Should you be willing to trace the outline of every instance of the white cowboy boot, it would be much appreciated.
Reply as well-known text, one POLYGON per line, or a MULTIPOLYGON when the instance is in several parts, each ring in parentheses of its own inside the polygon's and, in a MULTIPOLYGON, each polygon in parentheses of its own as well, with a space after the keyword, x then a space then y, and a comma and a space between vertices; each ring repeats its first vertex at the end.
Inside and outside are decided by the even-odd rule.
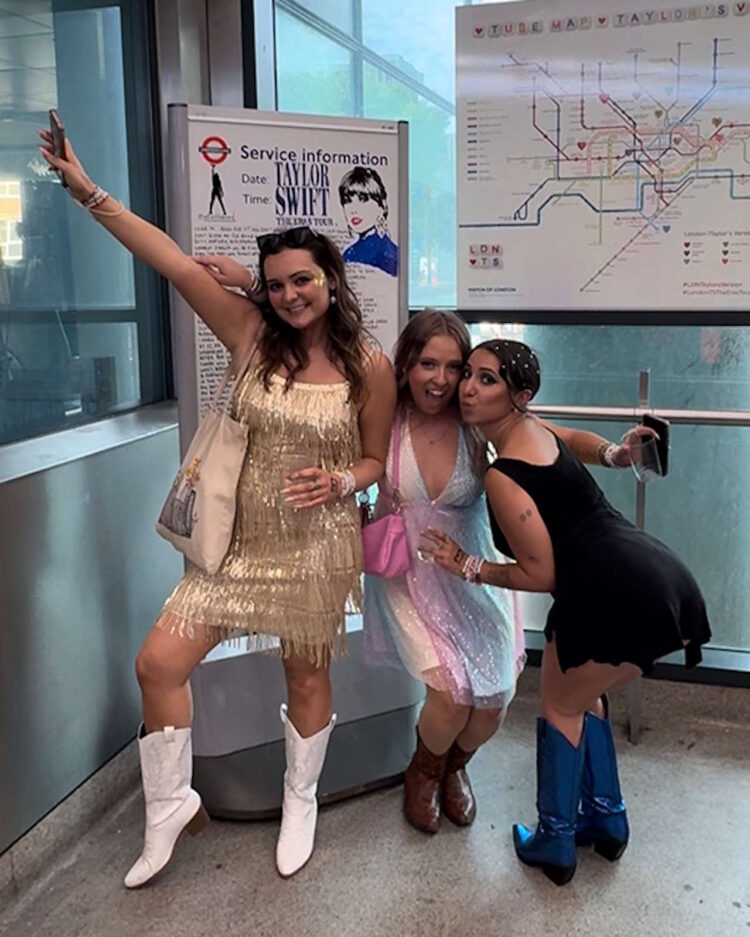
POLYGON ((141 737, 145 728, 141 725, 138 741, 146 811, 145 843, 142 854, 125 877, 124 883, 127 888, 139 887, 152 879, 170 860, 176 841, 185 829, 194 836, 205 827, 209 819, 198 793, 191 788, 192 762, 191 729, 168 727, 141 737))
POLYGON ((290 877, 307 863, 313 851, 318 806, 316 796, 317 786, 325 758, 329 738, 336 721, 336 714, 332 715, 328 725, 309 738, 301 737, 288 717, 286 704, 281 704, 280 715, 285 727, 286 769, 284 776, 284 792, 281 827, 276 852, 276 863, 279 874, 284 877, 290 877))

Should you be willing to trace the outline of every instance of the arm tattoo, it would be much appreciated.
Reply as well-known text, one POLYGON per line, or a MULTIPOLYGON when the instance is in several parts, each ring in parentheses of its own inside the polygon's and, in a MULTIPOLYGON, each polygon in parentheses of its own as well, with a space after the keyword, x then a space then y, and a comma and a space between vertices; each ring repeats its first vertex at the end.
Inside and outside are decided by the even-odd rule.
POLYGON ((462 562, 463 559, 465 559, 465 555, 462 549, 459 547, 457 549, 453 559, 457 564, 462 562))

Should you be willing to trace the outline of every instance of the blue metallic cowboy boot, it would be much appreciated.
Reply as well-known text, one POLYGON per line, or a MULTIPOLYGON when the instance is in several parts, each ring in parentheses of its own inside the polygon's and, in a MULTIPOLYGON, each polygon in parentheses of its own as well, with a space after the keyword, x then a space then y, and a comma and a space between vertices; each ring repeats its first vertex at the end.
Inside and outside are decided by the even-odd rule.
POLYGON ((520 824, 515 824, 513 828, 514 845, 519 859, 527 865, 538 867, 557 885, 564 885, 573 878, 577 864, 575 829, 584 759, 585 739, 583 735, 577 749, 553 726, 542 718, 537 718, 537 805, 539 820, 535 832, 520 824))
POLYGON ((625 804, 620 791, 614 742, 609 715, 609 702, 607 696, 602 695, 605 713, 604 720, 590 712, 585 715, 584 733, 586 745, 585 760, 581 788, 581 802, 576 829, 575 840, 577 845, 593 845, 596 852, 611 862, 621 858, 628 843, 629 829, 625 804))

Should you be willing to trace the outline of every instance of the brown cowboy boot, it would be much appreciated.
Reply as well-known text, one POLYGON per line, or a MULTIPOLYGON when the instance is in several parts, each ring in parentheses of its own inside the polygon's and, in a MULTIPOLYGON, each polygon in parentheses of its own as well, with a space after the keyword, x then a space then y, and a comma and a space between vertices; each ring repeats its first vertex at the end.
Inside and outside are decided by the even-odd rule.
POLYGON ((433 833, 438 832, 440 817, 440 788, 448 753, 437 755, 428 750, 422 741, 417 730, 417 747, 405 774, 404 801, 404 812, 411 825, 424 832, 433 833))
POLYGON ((442 785, 442 809, 448 819, 458 826, 468 826, 474 821, 476 814, 476 803, 465 767, 475 752, 465 752, 455 741, 448 753, 442 785))

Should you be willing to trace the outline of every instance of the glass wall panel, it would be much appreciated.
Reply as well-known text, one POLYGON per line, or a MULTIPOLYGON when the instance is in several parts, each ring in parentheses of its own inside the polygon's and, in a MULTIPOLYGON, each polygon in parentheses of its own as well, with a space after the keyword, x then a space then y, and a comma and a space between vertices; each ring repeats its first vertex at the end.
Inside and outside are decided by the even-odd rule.
POLYGON ((277 8, 276 12, 277 90, 278 109, 284 111, 341 116, 351 116, 354 108, 354 91, 351 53, 341 46, 331 41, 293 16, 277 8))
MULTIPOLYGON (((119 4, 76 5, 75 9, 59 11, 60 5, 49 2, 20 3, 9 0, 0 4, 0 109, 4 115, 0 151, 0 444, 54 430, 163 397, 161 374, 154 376, 154 360, 161 361, 160 313, 155 306, 156 281, 136 278, 133 258, 76 206, 36 150, 38 128, 48 126, 48 108, 56 108, 91 177, 128 204, 132 203, 129 168, 135 147, 150 146, 148 134, 128 125, 127 79, 144 82, 144 76, 125 58, 123 12, 119 4)), ((138 41, 147 47, 147 35, 139 35, 138 41)))
POLYGON ((411 77, 415 78, 453 104, 455 97, 455 75, 454 58, 455 36, 455 7, 463 4, 441 0, 432 0, 428 16, 417 16, 416 3, 399 0, 379 0, 378 4, 362 2, 362 29, 364 45, 411 77))
POLYGON ((635 406, 638 402, 638 375, 641 370, 650 370, 651 406, 666 409, 750 409, 750 327, 617 326, 507 325, 484 322, 471 326, 476 341, 499 334, 528 342, 540 356, 543 379, 537 403, 554 405, 635 406))
POLYGON ((297 0, 297 4, 311 13, 334 26, 339 30, 350 34, 354 32, 355 21, 354 12, 356 7, 360 4, 362 0, 297 0))
POLYGON ((410 278, 409 301, 411 306, 448 305, 455 300, 455 240, 456 224, 454 190, 455 162, 454 154, 455 138, 452 114, 424 98, 390 74, 366 63, 364 69, 364 117, 405 120, 409 122, 409 162, 410 196, 409 204, 410 258, 409 270, 410 278))

